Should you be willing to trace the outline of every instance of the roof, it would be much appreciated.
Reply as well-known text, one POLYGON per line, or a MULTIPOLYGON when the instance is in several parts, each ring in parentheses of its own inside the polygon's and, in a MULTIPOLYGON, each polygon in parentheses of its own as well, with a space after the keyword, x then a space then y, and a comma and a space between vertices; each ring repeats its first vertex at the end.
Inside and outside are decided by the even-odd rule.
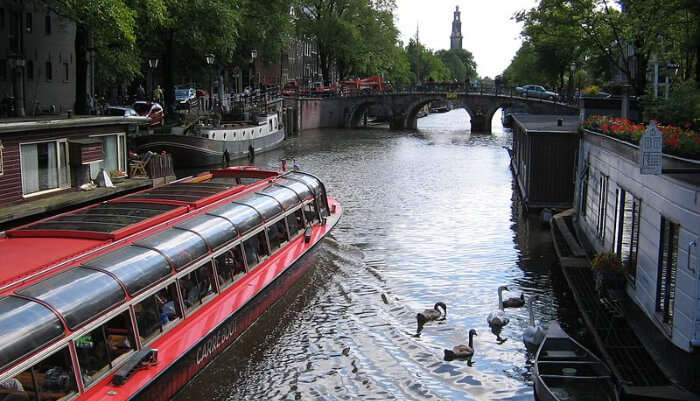
POLYGON ((0 123, 0 133, 16 132, 33 131, 51 129, 86 127, 110 125, 116 125, 141 124, 150 122, 150 118, 137 116, 124 117, 114 116, 87 116, 85 117, 79 117, 60 119, 23 121, 15 122, 0 123))
POLYGON ((526 113, 513 113, 512 115, 516 124, 529 133, 539 132, 554 133, 574 133, 578 132, 579 124, 579 116, 563 115, 538 115, 526 113), (562 119, 562 125, 558 126, 558 119, 562 119))

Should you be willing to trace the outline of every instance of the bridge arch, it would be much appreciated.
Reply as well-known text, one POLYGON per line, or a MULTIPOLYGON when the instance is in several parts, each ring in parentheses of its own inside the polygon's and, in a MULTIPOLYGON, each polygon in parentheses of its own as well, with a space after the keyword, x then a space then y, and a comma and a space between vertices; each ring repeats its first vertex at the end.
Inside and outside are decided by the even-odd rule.
POLYGON ((344 128, 354 128, 358 127, 363 116, 372 106, 379 106, 383 109, 386 116, 391 117, 393 114, 391 110, 382 99, 377 99, 371 98, 359 103, 354 104, 350 109, 346 116, 344 123, 344 128))
POLYGON ((528 113, 532 113, 533 109, 528 102, 517 101, 517 100, 504 99, 502 102, 495 103, 492 107, 487 110, 486 115, 486 122, 488 125, 488 132, 492 132, 491 127, 491 123, 496 112, 500 109, 507 108, 505 107, 519 106, 523 108, 528 113))
MULTIPOLYGON (((429 103, 436 101, 445 101, 444 96, 438 97, 434 97, 425 97, 411 103, 408 106, 405 113, 402 126, 407 129, 417 129, 417 116, 420 109, 429 103)), ((470 111, 468 107, 464 106, 465 109, 470 116, 471 119, 473 119, 473 115, 471 109, 470 111)))

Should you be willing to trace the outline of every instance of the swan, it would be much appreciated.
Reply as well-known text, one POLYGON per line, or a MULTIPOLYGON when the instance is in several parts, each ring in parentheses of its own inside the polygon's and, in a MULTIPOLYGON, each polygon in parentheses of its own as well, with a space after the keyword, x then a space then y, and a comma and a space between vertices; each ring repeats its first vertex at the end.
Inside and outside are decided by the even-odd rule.
POLYGON ((500 286, 498 289, 498 293, 499 305, 498 309, 492 312, 488 315, 487 320, 488 325, 492 328, 496 327, 499 328, 504 326, 508 324, 509 318, 505 314, 503 307, 502 295, 502 291, 508 289, 507 286, 500 286))
POLYGON ((478 335, 475 329, 470 329, 468 337, 468 345, 461 344, 453 347, 452 350, 444 349, 444 359, 447 361, 457 358, 462 359, 468 359, 468 365, 471 366, 471 359, 474 354, 473 336, 478 335))
POLYGON ((437 302, 432 309, 427 309, 422 312, 417 313, 417 319, 418 327, 417 332, 420 333, 425 323, 429 321, 440 320, 444 320, 446 317, 446 304, 443 302, 437 302), (443 309, 442 313, 439 308, 443 309))
POLYGON ((525 294, 521 293, 520 297, 512 297, 507 299, 503 301, 503 304, 504 308, 514 308, 521 307, 525 304, 524 295, 525 294))
POLYGON ((532 297, 529 297, 527 302, 529 315, 529 319, 530 325, 526 329, 523 334, 523 341, 527 349, 532 352, 538 348, 541 343, 544 339, 546 334, 542 327, 535 325, 534 313, 533 309, 532 304, 534 300, 540 297, 536 295, 532 297))

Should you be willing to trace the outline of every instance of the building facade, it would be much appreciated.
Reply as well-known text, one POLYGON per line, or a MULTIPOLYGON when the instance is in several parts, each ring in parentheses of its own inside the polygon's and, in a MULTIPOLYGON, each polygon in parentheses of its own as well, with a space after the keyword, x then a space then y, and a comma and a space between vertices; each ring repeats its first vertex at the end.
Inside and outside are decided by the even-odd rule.
MULTIPOLYGON (((626 268, 627 278, 626 293, 645 319, 636 324, 646 328, 637 333, 641 338, 648 337, 666 340, 654 342, 653 353, 673 359, 673 367, 686 386, 700 381, 700 278, 700 243, 700 178, 695 174, 666 173, 659 175, 640 175, 639 150, 637 146, 584 129, 579 150, 576 199, 577 223, 583 237, 596 252, 609 251, 618 254, 626 268)), ((700 168, 700 162, 663 155, 663 168, 684 171, 700 168)))
POLYGON ((9 38, 0 42, 0 98, 5 99, 4 108, 0 114, 9 115, 8 104, 14 111, 14 115, 33 115, 38 112, 62 112, 73 108, 75 97, 76 62, 74 51, 76 26, 66 19, 61 17, 39 2, 16 0, 0 0, 0 37, 9 38))
POLYGON ((452 32, 450 38, 450 49, 462 49, 462 41, 463 37, 461 31, 461 13, 457 5, 454 13, 452 25, 452 32))

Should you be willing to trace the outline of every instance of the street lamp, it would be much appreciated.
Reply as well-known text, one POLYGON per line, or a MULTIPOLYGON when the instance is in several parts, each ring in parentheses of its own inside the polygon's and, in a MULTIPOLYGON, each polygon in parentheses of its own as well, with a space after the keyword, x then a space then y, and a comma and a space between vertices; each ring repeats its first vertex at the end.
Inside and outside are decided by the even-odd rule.
POLYGON ((209 108, 211 108, 212 100, 212 90, 211 71, 211 67, 214 62, 215 58, 214 54, 210 53, 209 53, 205 55, 206 63, 208 64, 209 68, 209 108))
POLYGON ((569 93, 570 95, 570 99, 573 101, 575 97, 575 89, 579 89, 574 87, 574 78, 576 70, 576 65, 573 61, 570 65, 569 87, 570 88, 569 93))
POLYGON ((148 88, 147 97, 151 96, 152 98, 153 92, 153 70, 157 68, 158 66, 159 59, 154 57, 148 59, 149 70, 148 73, 148 81, 147 86, 148 88))
POLYGON ((249 79, 249 86, 251 86, 251 90, 254 86, 254 82, 255 83, 254 79, 255 73, 255 61, 257 57, 257 53, 256 49, 252 49, 251 52, 251 73, 249 79))

